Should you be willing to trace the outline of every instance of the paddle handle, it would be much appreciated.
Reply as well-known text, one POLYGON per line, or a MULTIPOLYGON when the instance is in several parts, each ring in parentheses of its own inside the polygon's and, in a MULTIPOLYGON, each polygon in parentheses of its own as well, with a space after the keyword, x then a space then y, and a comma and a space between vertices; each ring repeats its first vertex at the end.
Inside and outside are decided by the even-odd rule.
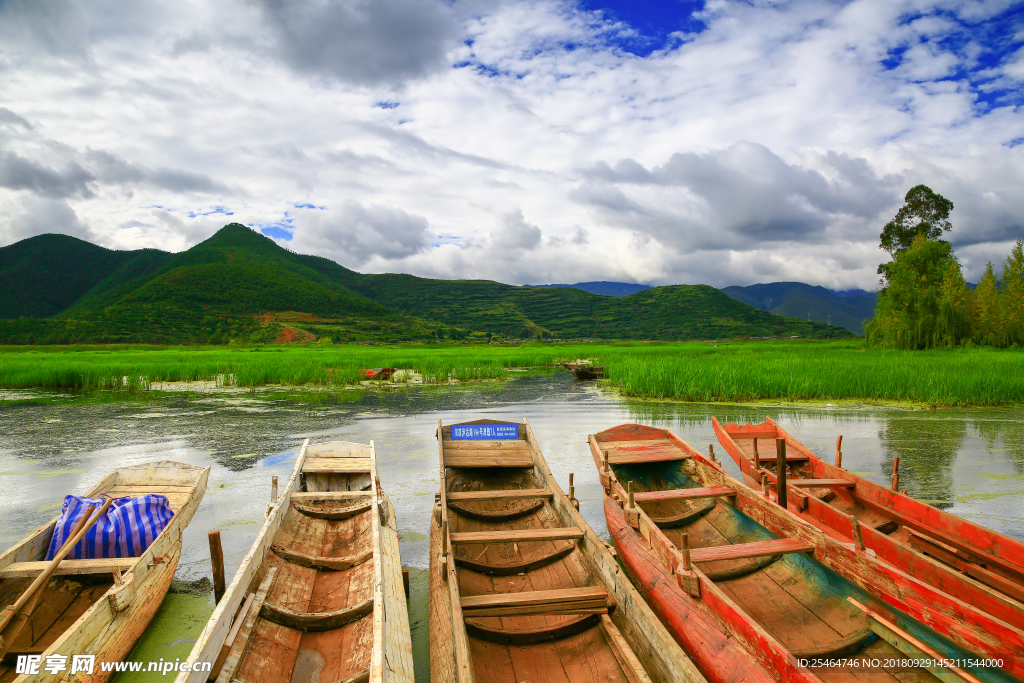
POLYGON ((40 574, 13 605, 0 614, 0 633, 6 628, 14 617, 48 581, 64 558, 106 511, 113 502, 113 498, 108 498, 86 524, 79 523, 77 532, 60 549, 50 563, 40 574))

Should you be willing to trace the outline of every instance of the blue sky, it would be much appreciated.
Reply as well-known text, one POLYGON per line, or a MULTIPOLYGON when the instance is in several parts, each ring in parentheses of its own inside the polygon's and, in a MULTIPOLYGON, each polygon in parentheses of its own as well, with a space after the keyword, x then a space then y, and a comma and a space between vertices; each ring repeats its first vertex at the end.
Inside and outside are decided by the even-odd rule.
POLYGON ((954 201, 952 241, 969 280, 978 278, 987 261, 1001 262, 1024 230, 1024 4, 1011 0, 749 0, 596 2, 592 0, 327 0, 311 3, 236 0, 168 4, 159 0, 11 0, 0 4, 0 246, 46 231, 65 232, 115 248, 187 249, 232 219, 256 227, 298 252, 319 254, 364 272, 407 272, 434 277, 487 278, 511 283, 607 280, 660 284, 700 282, 720 286, 796 279, 833 288, 871 288, 877 280, 878 234, 909 188, 922 182, 954 201))

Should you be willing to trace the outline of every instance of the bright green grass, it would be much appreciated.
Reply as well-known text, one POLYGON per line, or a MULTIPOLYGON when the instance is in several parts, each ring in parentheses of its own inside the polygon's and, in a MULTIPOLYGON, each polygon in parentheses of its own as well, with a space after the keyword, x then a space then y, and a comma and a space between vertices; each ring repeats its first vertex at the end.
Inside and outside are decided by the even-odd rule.
POLYGON ((1024 352, 986 349, 924 352, 864 349, 861 343, 797 341, 663 344, 625 343, 621 344, 427 345, 366 346, 304 345, 247 347, 150 347, 144 346, 0 347, 0 386, 8 388, 98 389, 142 390, 159 381, 214 380, 239 386, 288 385, 341 386, 357 383, 361 367, 394 367, 421 372, 427 382, 507 377, 506 368, 546 366, 585 357, 605 366, 607 379, 627 396, 694 401, 823 400, 869 400, 931 403, 944 406, 1024 404, 1024 352))

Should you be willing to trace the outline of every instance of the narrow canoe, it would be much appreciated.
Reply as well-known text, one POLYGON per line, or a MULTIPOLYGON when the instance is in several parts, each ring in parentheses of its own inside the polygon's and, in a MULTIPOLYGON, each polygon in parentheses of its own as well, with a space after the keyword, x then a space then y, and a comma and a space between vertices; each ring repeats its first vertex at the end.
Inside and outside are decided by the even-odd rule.
POLYGON ((360 370, 360 372, 365 380, 385 380, 390 379, 397 370, 397 368, 369 368, 360 370))
MULTIPOLYGON (((515 423, 517 436, 487 441, 451 440, 452 427, 438 423, 437 435, 442 483, 431 524, 429 586, 430 669, 432 683, 466 683, 492 681, 598 683, 701 683, 705 680, 629 582, 607 548, 580 516, 577 503, 557 486, 528 423, 515 423)), ((454 426, 506 424, 490 420, 479 420, 454 426)))
POLYGON ((881 486, 821 459, 771 419, 759 425, 722 424, 712 418, 718 440, 743 472, 745 482, 760 491, 762 475, 775 488, 777 458, 776 439, 786 440, 788 506, 793 512, 838 539, 851 541, 855 532, 851 516, 855 518, 865 545, 881 558, 949 594, 978 607, 1010 623, 1024 624, 1024 543, 938 509, 898 491, 898 477, 894 477, 894 489, 881 486))
POLYGON ((1024 631, 938 591, 850 544, 834 539, 732 478, 718 463, 707 458, 667 430, 637 425, 622 425, 589 437, 591 451, 606 490, 605 511, 608 527, 626 567, 663 621, 713 683, 749 681, 846 681, 853 675, 876 683, 939 680, 947 683, 1012 681, 1024 668, 1024 631), (920 657, 926 652, 938 659, 991 658, 1001 660, 1003 668, 961 667, 868 667, 872 660, 887 662, 920 657), (846 667, 815 666, 821 659, 847 658, 846 667), (634 489, 632 506, 628 489, 631 482, 634 489))
MULTIPOLYGON (((107 680, 113 674, 101 671, 100 662, 124 660, 158 609, 169 587, 180 559, 182 533, 191 520, 204 495, 210 469, 171 461, 160 461, 117 469, 106 476, 84 495, 90 499, 106 495, 116 498, 160 494, 167 497, 174 515, 158 536, 139 557, 98 560, 63 560, 53 577, 43 589, 45 597, 35 609, 29 622, 12 644, 0 667, 0 682, 54 681, 65 680, 100 682, 107 680), (16 657, 20 654, 40 654, 44 667, 49 655, 67 656, 65 671, 55 674, 42 673, 38 676, 16 675, 16 657), (71 676, 72 655, 95 654, 93 675, 78 672, 71 676), (121 572, 121 585, 115 585, 114 570, 121 572)), ((43 562, 57 521, 56 517, 0 556, 0 606, 12 605, 48 563, 43 562)))
MULTIPOLYGON (((386 683, 412 683, 413 675, 410 632, 394 511, 379 485, 373 443, 366 445, 338 441, 309 446, 307 441, 302 445, 290 478, 277 500, 270 504, 264 525, 191 652, 188 662, 212 662, 217 683, 386 683)), ((175 683, 202 683, 211 674, 195 671, 180 674, 175 683)))

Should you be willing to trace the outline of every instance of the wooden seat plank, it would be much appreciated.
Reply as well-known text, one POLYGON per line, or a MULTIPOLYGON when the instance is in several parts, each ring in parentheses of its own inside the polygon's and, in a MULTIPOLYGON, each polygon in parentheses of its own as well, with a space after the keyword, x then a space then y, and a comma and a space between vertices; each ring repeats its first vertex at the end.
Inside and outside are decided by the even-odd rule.
POLYGON ((588 613, 596 613, 608 610, 608 593, 602 588, 594 585, 574 588, 465 596, 460 599, 464 616, 493 616, 523 614, 549 614, 583 612, 588 613))
POLYGON ((779 437, 777 430, 761 430, 739 431, 727 430, 728 435, 735 440, 740 439, 769 439, 773 440, 779 437))
POLYGON ((500 501, 542 498, 551 498, 553 494, 549 489, 513 489, 509 490, 495 490, 450 492, 445 496, 449 502, 467 502, 500 501))
POLYGON ((455 450, 466 451, 489 450, 516 451, 529 451, 529 444, 524 440, 506 440, 502 441, 488 440, 444 440, 443 445, 445 451, 455 450))
MULTIPOLYGON (((64 560, 59 564, 55 573, 57 575, 94 575, 111 574, 114 569, 121 571, 129 570, 139 559, 137 556, 126 558, 112 558, 69 560, 64 560)), ((47 561, 13 562, 0 570, 0 579, 35 577, 52 563, 47 561)))
POLYGON ((527 452, 498 452, 465 454, 467 453, 450 453, 446 452, 444 456, 445 467, 500 467, 517 468, 532 467, 534 463, 532 456, 527 452))
POLYGON ((736 492, 731 486, 714 486, 710 487, 700 487, 654 491, 636 492, 633 497, 636 502, 647 502, 696 499, 724 496, 737 496, 736 492))
POLYGON ((517 542, 535 541, 578 540, 584 538, 584 532, 579 527, 563 527, 552 529, 533 529, 506 531, 469 532, 450 533, 450 537, 452 545, 461 545, 475 543, 517 542))
POLYGON ((792 479, 788 480, 789 485, 804 487, 843 487, 852 488, 856 485, 855 481, 844 479, 792 479))
POLYGON ((302 473, 350 473, 371 472, 371 461, 367 458, 307 458, 302 468, 302 473))
POLYGON ((339 500, 367 498, 373 495, 373 491, 333 491, 331 492, 296 492, 291 494, 291 500, 298 502, 339 500))
POLYGON ((608 461, 611 465, 632 464, 640 464, 654 462, 665 462, 689 459, 691 456, 675 445, 670 442, 663 442, 656 444, 634 447, 618 447, 605 449, 608 461))
POLYGON ((758 557, 791 553, 813 552, 815 544, 797 539, 785 539, 762 541, 692 549, 690 553, 692 562, 706 562, 758 557))

